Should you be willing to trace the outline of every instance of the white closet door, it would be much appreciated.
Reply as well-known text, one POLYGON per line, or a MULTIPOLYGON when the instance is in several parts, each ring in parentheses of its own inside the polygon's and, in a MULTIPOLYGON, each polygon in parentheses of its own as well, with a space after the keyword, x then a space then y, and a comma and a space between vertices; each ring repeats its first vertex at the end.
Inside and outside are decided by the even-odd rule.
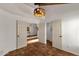
POLYGON ((62 49, 62 41, 61 28, 61 20, 55 20, 57 21, 53 21, 52 26, 52 43, 53 45, 51 46, 58 48, 58 49, 62 49))

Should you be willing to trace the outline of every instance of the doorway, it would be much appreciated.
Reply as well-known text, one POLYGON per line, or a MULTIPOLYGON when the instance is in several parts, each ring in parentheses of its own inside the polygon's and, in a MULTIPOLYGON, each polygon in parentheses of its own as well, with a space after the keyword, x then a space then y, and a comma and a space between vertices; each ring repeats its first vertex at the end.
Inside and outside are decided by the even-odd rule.
POLYGON ((37 35, 38 31, 38 29, 37 24, 28 23, 27 26, 27 45, 33 43, 40 41, 39 40, 37 35))
POLYGON ((62 49, 62 40, 61 27, 61 20, 57 20, 47 23, 47 46, 54 47, 60 49, 62 49))
POLYGON ((46 43, 47 41, 47 46, 53 47, 52 46, 52 22, 48 22, 50 23, 47 23, 47 38, 46 43))
POLYGON ((29 44, 34 43, 39 41, 37 34, 38 33, 38 29, 37 24, 29 23, 19 20, 17 20, 16 23, 16 36, 17 34, 16 42, 16 46, 17 50, 19 48, 21 48, 28 45, 29 44))

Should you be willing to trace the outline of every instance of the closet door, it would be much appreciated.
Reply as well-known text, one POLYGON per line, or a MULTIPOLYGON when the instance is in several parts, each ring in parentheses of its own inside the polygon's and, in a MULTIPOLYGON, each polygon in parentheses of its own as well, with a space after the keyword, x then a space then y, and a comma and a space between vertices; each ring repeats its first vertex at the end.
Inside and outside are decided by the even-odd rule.
POLYGON ((53 45, 52 46, 59 49, 62 49, 62 41, 61 28, 61 20, 55 20, 57 21, 53 21, 52 26, 52 43, 53 45))

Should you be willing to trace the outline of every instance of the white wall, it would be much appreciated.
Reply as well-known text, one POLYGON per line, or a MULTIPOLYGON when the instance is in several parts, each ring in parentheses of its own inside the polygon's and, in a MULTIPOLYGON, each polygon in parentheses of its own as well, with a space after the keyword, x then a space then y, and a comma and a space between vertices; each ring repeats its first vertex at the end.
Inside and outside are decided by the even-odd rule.
POLYGON ((0 10, 0 50, 2 53, 0 55, 2 55, 8 52, 8 51, 12 51, 12 50, 16 49, 16 18, 10 14, 9 14, 2 10, 0 10))
POLYGON ((37 24, 31 24, 30 31, 31 31, 31 35, 36 35, 37 33, 37 24))
POLYGON ((79 55, 79 11, 75 10, 75 11, 64 14, 62 24, 62 31, 63 39, 62 40, 63 50, 65 50, 75 54, 79 55))
POLYGON ((27 35, 36 35, 37 33, 37 24, 29 23, 27 23, 27 28, 28 26, 30 30, 28 32, 27 30, 27 35))

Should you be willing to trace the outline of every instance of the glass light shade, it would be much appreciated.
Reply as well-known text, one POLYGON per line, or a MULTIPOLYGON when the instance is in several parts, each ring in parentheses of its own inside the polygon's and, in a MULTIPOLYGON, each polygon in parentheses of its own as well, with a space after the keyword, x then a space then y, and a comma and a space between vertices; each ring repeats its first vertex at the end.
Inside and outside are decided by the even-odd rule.
POLYGON ((42 8, 36 8, 34 11, 34 15, 37 16, 42 17, 40 16, 45 16, 45 10, 42 8))

